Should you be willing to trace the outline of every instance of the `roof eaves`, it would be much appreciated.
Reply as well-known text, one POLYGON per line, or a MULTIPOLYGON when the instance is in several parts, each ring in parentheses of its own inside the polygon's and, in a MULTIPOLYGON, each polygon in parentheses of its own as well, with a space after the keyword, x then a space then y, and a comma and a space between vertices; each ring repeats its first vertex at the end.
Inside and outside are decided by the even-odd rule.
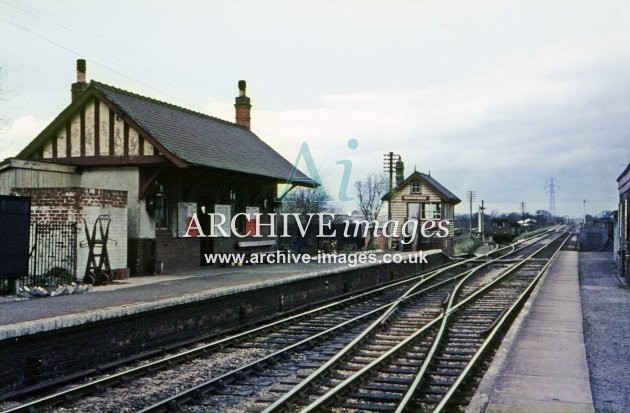
POLYGON ((100 98, 104 102, 113 110, 117 111, 123 120, 129 124, 134 126, 142 135, 146 139, 154 146, 170 161, 177 166, 181 168, 188 167, 188 163, 174 153, 170 149, 160 142, 153 132, 142 124, 141 120, 134 118, 123 109, 118 102, 102 90, 97 87, 102 84, 92 80, 91 85, 94 84, 95 89, 94 94, 100 98))
POLYGON ((420 179, 430 186, 444 198, 450 202, 456 204, 461 202, 461 200, 449 191, 433 178, 429 175, 416 171, 415 171, 410 175, 398 185, 394 188, 394 192, 397 192, 410 183, 413 179, 420 179))
POLYGON ((65 123, 74 111, 81 107, 92 95, 93 88, 92 90, 88 84, 88 88, 80 94, 78 98, 73 101, 47 126, 23 149, 18 154, 15 158, 21 158, 25 159, 31 157, 35 151, 44 143, 51 133, 53 133, 65 123))
POLYGON ((617 181, 619 181, 624 177, 630 172, 630 161, 627 166, 623 172, 621 173, 617 179, 617 181))
POLYGON ((428 175, 420 173, 425 182, 431 186, 445 198, 452 202, 456 204, 462 201, 452 193, 445 187, 432 177, 428 175))

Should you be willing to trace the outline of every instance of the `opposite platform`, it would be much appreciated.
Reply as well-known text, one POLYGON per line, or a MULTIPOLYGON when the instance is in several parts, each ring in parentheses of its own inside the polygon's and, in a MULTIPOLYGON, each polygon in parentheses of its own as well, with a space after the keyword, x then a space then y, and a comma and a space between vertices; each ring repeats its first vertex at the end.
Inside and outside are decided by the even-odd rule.
POLYGON ((466 412, 510 413, 517 412, 594 412, 584 342, 578 272, 578 253, 573 251, 562 251, 551 266, 505 338, 466 412))

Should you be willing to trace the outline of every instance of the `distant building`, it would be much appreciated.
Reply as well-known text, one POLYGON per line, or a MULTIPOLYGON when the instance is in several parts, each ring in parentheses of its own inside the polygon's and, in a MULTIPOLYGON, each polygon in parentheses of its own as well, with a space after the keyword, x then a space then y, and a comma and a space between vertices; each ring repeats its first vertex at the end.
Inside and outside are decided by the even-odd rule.
MULTIPOLYGON (((317 185, 299 171, 295 172, 291 164, 250 130, 250 103, 244 80, 238 83, 240 94, 235 100, 236 123, 230 122, 94 81, 86 82, 85 60, 78 60, 77 65, 77 82, 72 85, 72 102, 14 159, 6 160, 0 167, 0 194, 26 195, 32 198, 32 216, 35 221, 77 221, 79 240, 85 238, 83 220, 91 227, 98 216, 105 214, 111 217, 111 247, 109 252, 113 267, 130 268, 133 274, 153 273, 159 261, 169 270, 205 265, 204 254, 239 252, 239 242, 245 240, 230 233, 230 219, 240 213, 259 212, 263 214, 260 222, 269 223, 269 213, 275 211, 278 184, 285 183, 294 172, 294 182, 304 186, 317 185), (210 228, 209 213, 223 213, 227 219, 226 231, 230 235, 212 238, 184 237, 195 212, 205 232, 210 228)), ((78 246, 77 272, 80 279, 85 266, 86 251, 78 246)), ((248 242, 247 247, 257 244, 274 247, 276 240, 273 236, 248 242)), ((242 233, 253 224, 241 216, 236 229, 242 233)))
POLYGON ((579 236, 579 247, 580 251, 601 251, 613 249, 614 225, 613 220, 610 216, 605 218, 595 218, 591 220, 580 229, 579 236))
POLYGON ((619 205, 617 213, 617 224, 615 231, 617 238, 615 244, 615 252, 618 272, 621 277, 625 277, 626 283, 630 284, 630 214, 629 210, 630 196, 630 162, 626 168, 617 179, 619 194, 619 205))
POLYGON ((404 162, 400 159, 396 164, 396 185, 391 194, 383 198, 389 202, 389 219, 401 224, 407 221, 414 220, 418 221, 418 230, 414 238, 396 238, 392 239, 394 246, 404 249, 404 245, 409 245, 412 250, 442 249, 445 253, 452 255, 454 251, 454 206, 462 201, 452 193, 430 175, 415 171, 405 179, 404 174, 404 162), (428 237, 423 237, 419 230, 425 222, 430 221, 438 222, 443 220, 448 220, 449 235, 445 237, 439 237, 435 235, 428 237))
POLYGON ((491 232, 493 240, 498 243, 503 243, 510 242, 524 231, 524 226, 508 218, 492 218, 491 223, 491 232))

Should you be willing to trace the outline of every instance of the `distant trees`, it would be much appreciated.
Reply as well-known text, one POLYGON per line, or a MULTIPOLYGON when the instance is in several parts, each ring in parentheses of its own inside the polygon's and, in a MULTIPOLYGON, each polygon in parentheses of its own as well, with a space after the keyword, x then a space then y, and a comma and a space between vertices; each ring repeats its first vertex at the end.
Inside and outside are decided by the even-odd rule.
POLYGON ((601 219, 608 219, 612 218, 613 213, 609 210, 603 210, 595 216, 596 218, 601 219))
POLYGON ((543 226, 549 225, 553 223, 554 223, 555 219, 554 218, 550 212, 545 210, 537 210, 535 213, 535 218, 538 225, 543 226))
POLYGON ((328 206, 328 200, 329 198, 322 186, 315 188, 298 187, 287 194, 283 200, 283 207, 282 211, 286 213, 297 213, 303 215, 310 213, 317 213, 325 211, 328 206))

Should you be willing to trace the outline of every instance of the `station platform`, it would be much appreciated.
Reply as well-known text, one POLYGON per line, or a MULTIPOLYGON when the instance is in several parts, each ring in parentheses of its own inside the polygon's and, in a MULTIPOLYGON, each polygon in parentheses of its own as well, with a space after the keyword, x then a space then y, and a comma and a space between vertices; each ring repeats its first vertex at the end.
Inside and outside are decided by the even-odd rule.
POLYGON ((544 276, 506 336, 467 410, 468 413, 547 412, 594 412, 584 341, 582 313, 578 272, 578 251, 562 251, 544 276))
POLYGON ((37 298, 21 301, 0 302, 0 398, 12 397, 29 388, 57 382, 66 378, 89 375, 96 371, 110 371, 130 360, 151 356, 201 340, 220 336, 236 329, 252 326, 283 313, 293 311, 343 295, 365 290, 429 270, 451 260, 440 249, 418 253, 377 253, 337 254, 336 261, 314 258, 311 262, 247 265, 240 267, 203 267, 176 274, 135 278, 105 286, 96 286, 88 293, 37 298), (361 261, 361 255, 368 259, 361 261))
MULTIPOLYGON (((246 265, 241 267, 224 267, 212 266, 195 268, 184 271, 161 275, 133 277, 123 281, 115 281, 107 285, 93 287, 88 293, 0 302, 0 341, 13 338, 128 316, 175 306, 190 304, 264 288, 282 285, 324 276, 384 265, 385 253, 375 253, 376 261, 356 264, 323 262, 314 258, 310 263, 272 264, 246 265)), ((422 251, 429 260, 445 262, 448 258, 439 250, 422 251)), ((403 260, 413 260, 412 253, 403 253, 403 260)))

